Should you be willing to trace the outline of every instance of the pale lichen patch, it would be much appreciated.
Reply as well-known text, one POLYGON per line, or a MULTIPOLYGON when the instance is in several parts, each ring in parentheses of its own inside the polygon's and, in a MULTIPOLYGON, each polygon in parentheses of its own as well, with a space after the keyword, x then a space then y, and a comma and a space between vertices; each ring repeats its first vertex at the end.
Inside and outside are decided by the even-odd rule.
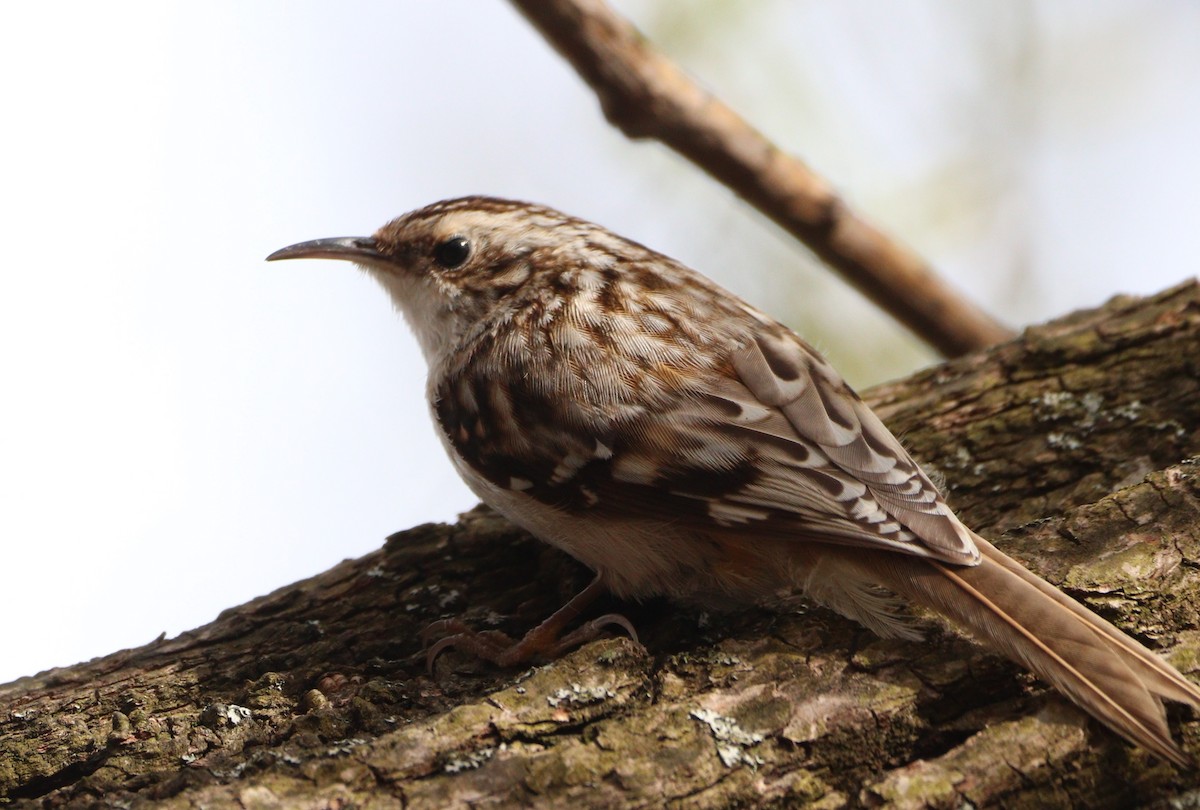
POLYGON ((728 768, 743 764, 755 769, 764 763, 763 758, 746 750, 763 741, 763 735, 756 732, 749 732, 741 728, 735 719, 721 715, 708 709, 700 709, 689 712, 689 716, 707 725, 716 741, 717 753, 723 764, 728 768))
POLYGON ((546 698, 548 704, 553 707, 558 707, 564 704, 571 705, 590 705, 616 696, 615 692, 603 685, 586 687, 573 682, 569 687, 558 689, 546 698))

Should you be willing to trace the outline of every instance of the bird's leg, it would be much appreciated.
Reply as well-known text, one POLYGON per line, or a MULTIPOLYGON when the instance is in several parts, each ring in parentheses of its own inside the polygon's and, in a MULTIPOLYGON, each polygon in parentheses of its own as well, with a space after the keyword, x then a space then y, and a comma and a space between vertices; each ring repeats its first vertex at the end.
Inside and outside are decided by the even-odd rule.
POLYGON ((444 620, 431 624, 422 635, 427 637, 435 634, 450 633, 432 645, 427 654, 427 664, 431 674, 436 657, 450 648, 458 649, 503 667, 510 667, 537 658, 552 659, 575 647, 594 639, 606 627, 615 625, 625 630, 634 641, 638 640, 636 631, 627 619, 617 614, 607 614, 591 621, 563 636, 564 629, 606 590, 601 578, 599 574, 590 584, 553 614, 516 641, 501 631, 472 631, 459 620, 444 620))

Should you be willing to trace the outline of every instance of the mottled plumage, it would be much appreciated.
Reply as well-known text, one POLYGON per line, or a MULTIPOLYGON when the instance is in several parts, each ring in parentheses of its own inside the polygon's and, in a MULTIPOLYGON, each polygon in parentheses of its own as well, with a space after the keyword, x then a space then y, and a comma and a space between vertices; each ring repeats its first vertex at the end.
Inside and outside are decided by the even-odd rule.
MULTIPOLYGON (((1190 761, 1168 734, 1162 698, 1200 706, 1200 690, 1149 651, 1017 564, 962 524, 896 438, 815 350, 787 328, 680 263, 591 224, 543 207, 474 196, 442 202, 403 216, 368 238, 319 240, 286 248, 271 258, 324 257, 354 260, 380 281, 413 327, 429 364, 428 393, 434 419, 455 466, 479 497, 519 525, 593 567, 603 586, 624 597, 663 594, 704 604, 784 604, 802 592, 884 634, 914 636, 885 590, 939 611, 1039 674, 1120 734, 1181 765, 1190 761)), ((459 640, 505 663, 560 647, 549 643, 578 610, 574 606, 513 647, 465 632, 459 640)))

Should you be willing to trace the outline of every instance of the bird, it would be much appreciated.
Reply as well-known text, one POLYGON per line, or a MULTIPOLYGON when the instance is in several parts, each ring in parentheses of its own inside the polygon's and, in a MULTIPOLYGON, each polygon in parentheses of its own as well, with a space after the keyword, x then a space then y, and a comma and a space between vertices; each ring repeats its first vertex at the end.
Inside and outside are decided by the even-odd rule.
POLYGON ((787 608, 802 598, 826 606, 885 637, 919 638, 906 604, 930 609, 1039 676, 1119 736, 1182 768, 1194 767, 1193 758, 1172 738, 1163 703, 1174 700, 1200 710, 1200 689, 1159 656, 1011 558, 960 521, 928 474, 831 365, 794 331, 682 263, 597 225, 544 206, 481 195, 439 201, 391 220, 369 237, 337 237, 300 242, 272 253, 267 260, 318 258, 351 261, 379 282, 414 333, 428 367, 426 393, 438 434, 457 472, 480 499, 516 525, 576 558, 596 573, 584 591, 519 640, 447 619, 433 654, 454 645, 508 667, 537 657, 555 657, 613 624, 637 636, 625 618, 611 614, 564 632, 604 592, 635 600, 659 595, 710 608, 751 605, 787 608))

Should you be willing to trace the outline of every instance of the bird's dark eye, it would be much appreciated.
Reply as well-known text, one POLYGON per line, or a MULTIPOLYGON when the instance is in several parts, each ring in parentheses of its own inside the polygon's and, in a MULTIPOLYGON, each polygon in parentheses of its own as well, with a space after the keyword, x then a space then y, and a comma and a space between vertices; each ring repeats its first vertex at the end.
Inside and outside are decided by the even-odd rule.
POLYGON ((463 264, 469 256, 471 248, 468 240, 461 236, 454 236, 438 244, 434 251, 435 261, 444 268, 454 268, 463 264))

